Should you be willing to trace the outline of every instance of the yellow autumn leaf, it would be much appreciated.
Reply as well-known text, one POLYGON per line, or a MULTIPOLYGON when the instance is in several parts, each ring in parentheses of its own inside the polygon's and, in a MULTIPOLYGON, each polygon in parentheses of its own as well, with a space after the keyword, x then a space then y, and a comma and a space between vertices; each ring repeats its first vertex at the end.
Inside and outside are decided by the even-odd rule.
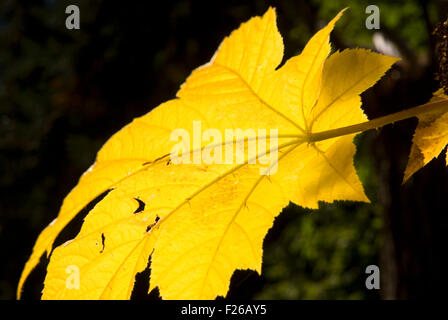
MULTIPOLYGON (((439 156, 439 155, 448 143, 448 113, 435 112, 418 116, 418 124, 413 137, 411 150, 405 171, 403 180, 403 184, 416 172, 427 164, 433 159, 439 156)), ((443 99, 448 99, 448 96, 445 94, 443 89, 440 89, 434 93, 430 101, 439 101, 443 99)), ((448 154, 445 159, 448 166, 448 154)))
POLYGON ((332 202, 336 200, 368 201, 353 165, 355 147, 352 141, 354 134, 311 143, 306 142, 312 133, 354 124, 367 120, 361 108, 360 93, 374 84, 397 59, 361 49, 347 50, 330 55, 329 35, 342 12, 312 37, 300 55, 292 58, 277 70, 283 56, 283 42, 276 26, 275 9, 269 9, 263 16, 250 19, 223 41, 210 62, 192 72, 177 94, 177 98, 162 104, 117 132, 100 150, 94 164, 81 178, 77 185, 66 197, 57 218, 42 232, 24 269, 18 286, 18 297, 25 280, 44 252, 50 253, 54 240, 67 223, 84 207, 103 192, 110 191, 87 215, 78 236, 53 250, 50 258, 42 299, 130 299, 136 274, 144 270, 151 260, 150 291, 157 286, 163 299, 209 299, 226 295, 233 272, 237 269, 251 269, 261 273, 263 240, 274 219, 290 201, 304 207, 317 208, 319 201, 332 202), (198 162, 212 142, 217 146, 209 155, 224 154, 228 142, 217 141, 218 133, 223 136, 227 128, 245 130, 244 162, 204 163, 198 162), (194 141, 189 141, 191 163, 173 164, 170 154, 177 142, 170 139, 175 129, 182 129, 192 137, 206 130, 214 130, 215 136, 200 139, 198 148, 194 148, 194 141), (256 158, 270 161, 253 163, 249 158, 250 140, 266 138, 265 145, 257 145, 256 158), (73 280, 73 271, 78 277, 78 282, 73 280), (274 142, 278 133, 278 149, 274 142))

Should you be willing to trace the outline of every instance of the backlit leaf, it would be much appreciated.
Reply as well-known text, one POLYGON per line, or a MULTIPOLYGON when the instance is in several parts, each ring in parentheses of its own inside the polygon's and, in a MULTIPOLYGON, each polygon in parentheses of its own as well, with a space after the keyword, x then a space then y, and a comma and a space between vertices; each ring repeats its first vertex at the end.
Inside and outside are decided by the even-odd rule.
MULTIPOLYGON (((431 113, 418 116, 419 121, 413 137, 411 150, 407 166, 404 175, 403 183, 405 183, 412 175, 439 155, 448 143, 448 113, 442 113, 431 113)), ((435 101, 443 99, 448 99, 448 96, 444 93, 443 89, 438 89, 434 94, 430 101, 435 101)), ((445 162, 448 164, 448 154, 445 162)))
MULTIPOLYGON (((360 93, 374 84, 397 59, 360 49, 339 51, 330 56, 329 35, 342 12, 310 40, 301 54, 288 60, 282 67, 278 68, 283 56, 283 43, 276 26, 276 13, 270 8, 263 17, 254 17, 225 39, 210 62, 192 72, 177 94, 177 98, 162 104, 117 132, 100 150, 95 163, 81 178, 77 185, 65 199, 57 219, 42 232, 24 269, 18 289, 19 294, 24 281, 45 251, 50 252, 55 238, 68 222, 85 206, 103 192, 111 190, 88 214, 78 236, 53 250, 50 259, 43 294, 43 299, 127 299, 131 296, 136 274, 144 270, 151 260, 150 290, 157 287, 164 299, 210 299, 226 295, 233 272, 237 269, 251 269, 261 273, 263 240, 275 218, 290 201, 304 207, 317 208, 319 201, 332 202, 336 200, 368 201, 353 165, 355 147, 352 141, 354 134, 312 143, 306 143, 309 134, 358 123, 367 119, 361 109, 360 93), (202 152, 192 152, 192 163, 173 164, 170 159, 171 148, 178 142, 169 140, 174 129, 184 129, 194 138, 200 120, 201 132, 212 128, 223 135, 226 129, 255 130, 250 139, 263 137, 258 129, 265 130, 267 153, 257 149, 257 155, 267 157, 275 153, 273 139, 269 136, 272 129, 278 130, 278 159, 266 164, 249 162, 248 144, 244 149, 245 161, 241 163, 196 163, 194 158, 202 152), (79 290, 68 286, 67 280, 71 266, 79 269, 79 290), (259 174, 267 169, 270 175, 259 174)), ((211 141, 198 141, 201 147, 207 146, 211 141)), ((218 144, 220 149, 224 153, 225 145, 218 144)))

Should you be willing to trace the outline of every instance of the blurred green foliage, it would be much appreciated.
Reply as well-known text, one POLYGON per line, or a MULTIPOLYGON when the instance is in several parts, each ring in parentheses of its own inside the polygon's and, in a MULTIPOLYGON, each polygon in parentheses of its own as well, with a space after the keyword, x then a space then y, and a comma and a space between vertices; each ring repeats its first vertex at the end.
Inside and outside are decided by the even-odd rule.
POLYGON ((366 7, 370 5, 377 5, 380 11, 381 27, 386 27, 394 32, 399 37, 405 40, 407 45, 413 49, 421 52, 427 50, 428 36, 428 32, 423 14, 423 4, 428 11, 429 18, 433 21, 437 21, 438 18, 437 13, 438 8, 436 1, 428 1, 426 5, 423 1, 396 0, 392 1, 383 0, 381 1, 351 0, 341 0, 325 1, 313 0, 312 2, 318 9, 317 18, 325 20, 339 12, 342 7, 349 7, 347 14, 351 17, 348 19, 342 19, 338 26, 343 33, 344 40, 348 42, 352 45, 365 46, 370 46, 372 39, 372 30, 369 30, 364 27, 366 16, 366 7))

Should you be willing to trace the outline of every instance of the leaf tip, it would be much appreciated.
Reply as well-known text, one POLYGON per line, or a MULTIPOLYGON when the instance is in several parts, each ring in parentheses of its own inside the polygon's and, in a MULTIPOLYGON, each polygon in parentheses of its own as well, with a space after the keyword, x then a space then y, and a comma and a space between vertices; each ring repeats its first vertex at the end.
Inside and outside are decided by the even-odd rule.
POLYGON ((345 12, 346 11, 350 8, 348 7, 346 7, 344 8, 338 12, 338 14, 332 19, 336 21, 335 22, 339 20, 340 18, 345 12))
POLYGON ((276 8, 271 6, 267 9, 267 10, 262 17, 262 19, 267 19, 265 20, 272 21, 276 26, 277 15, 276 8))

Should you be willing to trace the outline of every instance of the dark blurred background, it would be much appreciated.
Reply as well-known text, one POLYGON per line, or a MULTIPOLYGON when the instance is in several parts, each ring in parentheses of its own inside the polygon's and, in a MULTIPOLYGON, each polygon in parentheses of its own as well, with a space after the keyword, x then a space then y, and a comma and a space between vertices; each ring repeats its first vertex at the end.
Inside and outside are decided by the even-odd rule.
MULTIPOLYGON (((144 114, 161 103, 174 97, 178 88, 193 69, 209 61, 222 39, 250 17, 264 13, 270 5, 277 7, 279 29, 285 41, 285 59, 299 53, 310 37, 342 8, 350 6, 331 37, 335 49, 357 46, 398 53, 403 59, 383 80, 363 94, 364 109, 370 118, 381 116, 426 102, 438 86, 433 77, 438 65, 431 33, 435 25, 446 18, 448 1, 305 1, 299 0, 272 2, 196 1, 56 1, 52 0, 16 1, 2 0, 0 7, 0 299, 14 299, 19 276, 39 233, 55 218, 64 197, 94 160, 96 152, 111 135, 134 118, 144 114), (79 5, 81 15, 81 30, 67 30, 65 8, 71 4, 79 5), (381 30, 367 30, 365 7, 374 3, 380 8, 381 30)), ((233 279, 228 297, 262 299, 393 299, 446 297, 446 264, 448 172, 444 162, 444 153, 402 186, 401 182, 417 120, 411 119, 356 136, 358 148, 355 164, 372 204, 344 202, 322 205, 320 210, 312 211, 291 205, 277 218, 265 241, 263 272, 261 277, 252 272, 238 270, 233 279), (381 273, 381 290, 367 290, 365 269, 369 264, 379 265, 381 273)), ((23 298, 39 299, 47 261, 44 257, 25 285, 23 298)), ((133 298, 157 298, 157 292, 146 295, 149 270, 138 276, 133 298)), ((80 227, 80 219, 68 227, 68 234, 76 235, 80 227)))

